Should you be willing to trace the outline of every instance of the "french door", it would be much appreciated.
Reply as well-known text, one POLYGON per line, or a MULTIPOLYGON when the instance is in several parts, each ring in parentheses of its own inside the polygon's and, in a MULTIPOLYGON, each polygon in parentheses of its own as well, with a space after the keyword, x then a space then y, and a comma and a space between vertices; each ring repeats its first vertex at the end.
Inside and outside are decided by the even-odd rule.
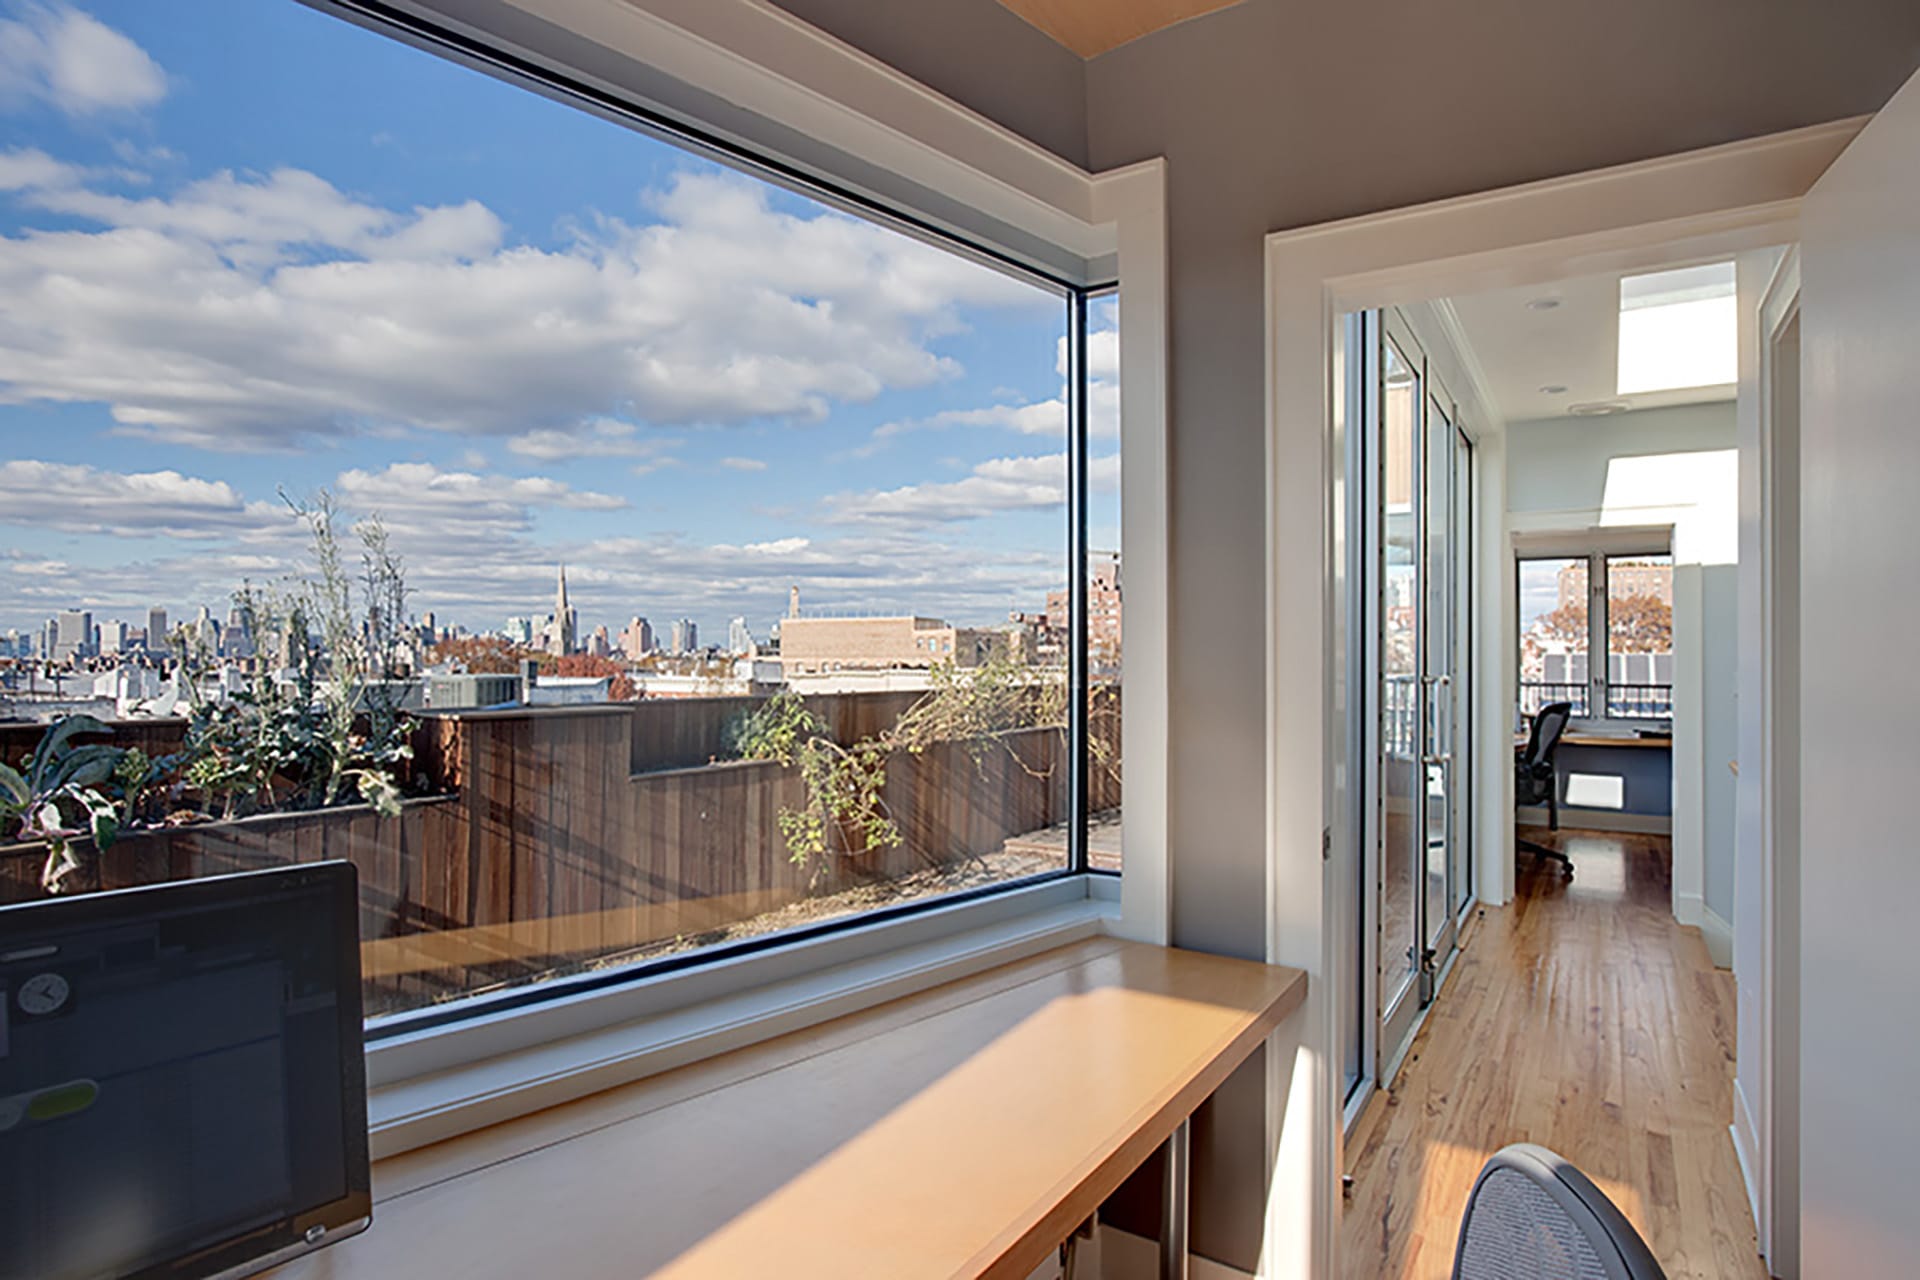
POLYGON ((1456 408, 1409 328, 1391 311, 1363 318, 1360 330, 1369 360, 1361 458, 1363 527, 1360 553, 1370 566, 1363 631, 1374 707, 1358 746, 1367 775, 1374 917, 1377 924, 1375 954, 1376 1078, 1383 1079, 1399 1057, 1457 942, 1457 919, 1468 896, 1471 861, 1466 799, 1467 619, 1469 612, 1471 443, 1457 425, 1456 408))

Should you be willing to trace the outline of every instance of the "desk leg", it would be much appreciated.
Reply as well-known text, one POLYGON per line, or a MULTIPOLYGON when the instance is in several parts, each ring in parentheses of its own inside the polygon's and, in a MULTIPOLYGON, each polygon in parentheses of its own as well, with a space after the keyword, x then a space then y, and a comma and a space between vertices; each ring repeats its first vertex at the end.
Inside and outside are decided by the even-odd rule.
POLYGON ((1160 1245, 1160 1280, 1189 1280, 1189 1247, 1188 1240, 1190 1193, 1190 1120, 1182 1120, 1166 1144, 1163 1189, 1162 1231, 1160 1245))

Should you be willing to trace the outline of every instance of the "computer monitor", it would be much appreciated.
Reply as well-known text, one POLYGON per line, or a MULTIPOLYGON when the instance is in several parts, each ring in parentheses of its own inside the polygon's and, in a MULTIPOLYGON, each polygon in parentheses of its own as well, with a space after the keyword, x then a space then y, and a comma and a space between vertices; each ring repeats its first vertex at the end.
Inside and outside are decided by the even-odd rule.
POLYGON ((357 930, 357 887, 352 865, 338 861, 0 907, 0 1279, 91 1280, 107 1277, 201 1278, 248 1275, 366 1228, 371 1216, 357 930))

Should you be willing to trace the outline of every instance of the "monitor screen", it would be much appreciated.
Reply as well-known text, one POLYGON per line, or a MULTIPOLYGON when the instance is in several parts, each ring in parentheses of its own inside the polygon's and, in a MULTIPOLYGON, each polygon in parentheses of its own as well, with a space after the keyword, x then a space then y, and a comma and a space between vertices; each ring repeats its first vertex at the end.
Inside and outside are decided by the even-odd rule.
POLYGON ((350 863, 325 863, 0 907, 0 1279, 93 1280, 103 1277, 204 1277, 242 1275, 362 1229, 370 1214, 355 877, 350 863))

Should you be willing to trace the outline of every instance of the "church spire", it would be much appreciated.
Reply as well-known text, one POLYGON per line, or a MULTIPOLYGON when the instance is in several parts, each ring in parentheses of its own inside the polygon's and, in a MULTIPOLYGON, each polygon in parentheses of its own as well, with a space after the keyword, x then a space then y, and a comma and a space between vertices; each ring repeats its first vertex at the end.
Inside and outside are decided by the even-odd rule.
POLYGON ((577 614, 569 602, 564 563, 558 566, 558 579, 555 609, 549 639, 549 651, 557 656, 564 656, 575 651, 577 647, 577 614))

